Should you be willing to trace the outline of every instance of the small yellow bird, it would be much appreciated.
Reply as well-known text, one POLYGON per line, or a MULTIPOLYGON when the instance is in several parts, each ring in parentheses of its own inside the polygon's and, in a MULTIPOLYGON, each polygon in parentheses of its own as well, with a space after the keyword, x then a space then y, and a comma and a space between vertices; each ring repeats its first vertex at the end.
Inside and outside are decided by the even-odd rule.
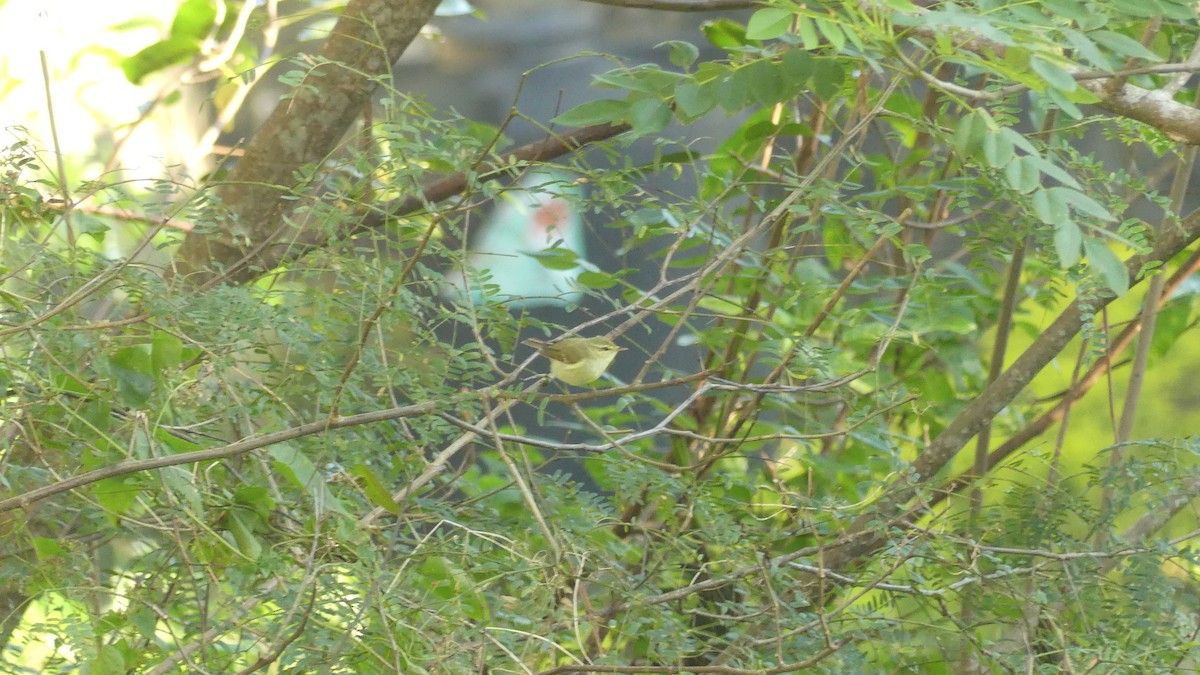
POLYGON ((551 361, 551 374, 556 378, 566 383, 578 386, 587 385, 599 378, 623 348, 616 345, 610 338, 600 336, 591 338, 569 337, 550 343, 534 339, 528 339, 523 342, 532 347, 551 361))

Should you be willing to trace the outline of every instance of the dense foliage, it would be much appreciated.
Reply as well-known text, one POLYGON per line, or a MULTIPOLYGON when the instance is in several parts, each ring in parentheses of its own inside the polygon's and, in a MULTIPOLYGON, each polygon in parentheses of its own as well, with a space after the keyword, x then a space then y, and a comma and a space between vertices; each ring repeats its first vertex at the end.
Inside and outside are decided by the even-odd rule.
MULTIPOLYGON (((639 672, 1153 672, 1194 665, 1197 613, 1195 384, 1195 286, 1200 219, 1184 203, 1199 134, 1196 7, 1181 0, 764 3, 736 17, 707 20, 695 42, 662 43, 663 64, 621 65, 594 80, 598 98, 545 121, 547 142, 516 148, 499 128, 435 109, 393 87, 385 73, 438 3, 412 0, 393 13, 353 1, 318 54, 295 56, 282 78, 289 91, 243 151, 208 174, 172 182, 110 180, 78 158, 66 181, 44 140, 17 137, 0 156, 0 391, 0 588, 4 668, 20 672, 639 672), (588 256, 558 244, 530 256, 579 284, 558 306, 535 308, 503 295, 504 278, 468 264, 483 213, 531 185, 513 181, 529 174, 563 177, 557 193, 591 226, 588 256), (587 389, 528 379, 546 368, 520 341, 570 331, 614 335, 624 350, 610 376, 587 389), (353 51, 366 34, 384 40, 387 57, 353 51), (726 135, 707 143, 693 129, 716 119, 726 135), (478 303, 446 289, 471 283, 478 303)), ((171 68, 222 74, 214 101, 234 106, 257 75, 267 19, 241 23, 241 5, 187 0, 164 41, 116 65, 134 82, 171 68)))

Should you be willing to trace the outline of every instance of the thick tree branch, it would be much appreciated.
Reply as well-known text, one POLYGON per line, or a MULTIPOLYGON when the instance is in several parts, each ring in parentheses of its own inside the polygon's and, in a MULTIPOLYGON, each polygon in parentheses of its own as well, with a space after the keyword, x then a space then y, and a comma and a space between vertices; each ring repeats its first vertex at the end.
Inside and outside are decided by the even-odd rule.
MULTIPOLYGON (((614 137, 630 129, 629 125, 598 124, 554 135, 520 147, 504 155, 502 160, 489 163, 482 168, 477 179, 483 181, 492 180, 508 175, 513 175, 515 164, 547 161, 589 144, 614 137)), ((420 211, 427 203, 435 203, 463 192, 467 186, 467 175, 462 173, 436 179, 425 186, 421 196, 408 198, 388 206, 386 210, 391 217, 420 211)), ((374 214, 362 222, 361 229, 371 229, 381 226, 386 218, 382 215, 374 214)))
POLYGON ((1142 122, 1159 130, 1172 139, 1190 144, 1200 144, 1200 110, 1174 100, 1170 95, 1126 84, 1117 89, 1110 91, 1106 88, 1112 81, 1107 79, 1081 80, 1080 85, 1101 98, 1096 105, 1123 116, 1142 122))
MULTIPOLYGON (((485 182, 516 174, 522 164, 547 161, 592 143, 611 138, 629 130, 629 125, 599 124, 549 136, 542 140, 527 144, 504 154, 502 159, 484 164, 474 179, 479 182, 485 182)), ((434 204, 464 192, 468 185, 467 173, 432 178, 424 187, 420 195, 394 201, 373 210, 340 236, 348 238, 382 227, 389 218, 395 218, 419 212, 434 204)), ((328 233, 307 230, 296 233, 286 242, 265 248, 254 255, 253 260, 264 269, 271 269, 289 260, 293 260, 327 242, 328 233)))
MULTIPOLYGON (((1191 144, 1200 144, 1200 111, 1189 105, 1173 100, 1169 93, 1161 93, 1126 84, 1120 87, 1112 87, 1115 77, 1100 77, 1093 72, 1076 69, 1073 74, 1085 73, 1078 83, 1100 99, 1095 105, 1114 113, 1155 127, 1173 139, 1191 144)), ((898 27, 898 31, 930 44, 947 37, 956 42, 960 48, 987 58, 1000 58, 1006 53, 1007 46, 968 29, 920 25, 907 28, 898 27)), ((879 0, 860 0, 864 9, 874 12, 889 11, 879 0)), ((930 10, 919 9, 910 15, 918 17, 930 10)))
MULTIPOLYGON (((293 202, 284 199, 297 187, 296 173, 306 165, 318 165, 329 155, 394 63, 431 17, 440 0, 352 0, 314 60, 312 67, 289 99, 281 101, 248 145, 245 152, 218 193, 235 220, 220 232, 191 232, 186 238, 177 257, 175 274, 190 284, 199 286, 245 258, 249 252, 265 252, 264 244, 286 232, 285 218, 293 202)), ((227 273, 228 281, 244 282, 270 265, 254 258, 227 273)))

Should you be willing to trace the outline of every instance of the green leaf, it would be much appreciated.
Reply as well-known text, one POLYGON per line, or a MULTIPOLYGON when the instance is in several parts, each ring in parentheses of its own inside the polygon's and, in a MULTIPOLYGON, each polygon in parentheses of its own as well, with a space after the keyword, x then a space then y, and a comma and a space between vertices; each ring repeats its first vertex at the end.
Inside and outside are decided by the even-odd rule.
POLYGON ((699 56, 699 49, 693 44, 689 42, 676 40, 675 39, 655 46, 660 47, 666 44, 669 48, 669 59, 672 64, 682 68, 686 68, 696 61, 699 56))
POLYGON ((1054 237, 1055 248, 1061 265, 1064 269, 1069 269, 1077 264, 1081 257, 1082 232, 1078 225, 1068 220, 1056 226, 1054 237))
POLYGON ((1018 148, 1031 155, 1041 156, 1039 149, 1022 134, 1011 127, 1002 127, 1000 133, 1004 136, 1018 148))
POLYGON ((275 469, 288 478, 292 484, 307 492, 314 503, 315 509, 319 514, 330 511, 346 515, 346 509, 330 490, 323 475, 299 449, 289 443, 280 443, 267 449, 273 460, 275 469))
POLYGON ((832 59, 818 59, 815 64, 812 79, 812 88, 814 93, 823 100, 831 100, 840 94, 845 77, 844 69, 839 61, 832 59))
POLYGON ((716 85, 716 95, 719 105, 725 110, 730 113, 740 112, 750 98, 750 90, 748 84, 748 78, 742 73, 742 69, 732 71, 716 85))
POLYGON ((121 67, 128 81, 139 86, 145 77, 153 73, 175 65, 185 63, 199 55, 199 41, 189 38, 168 38, 168 39, 152 44, 133 55, 121 61, 121 67))
POLYGON ((1016 158, 1005 166, 1005 178, 1009 185, 1018 192, 1027 194, 1038 188, 1041 183, 1041 172, 1029 156, 1022 156, 1016 158))
POLYGON ((170 38, 181 38, 199 41, 205 39, 213 28, 218 14, 216 0, 184 0, 177 11, 170 30, 170 38))
POLYGON ((276 502, 267 488, 262 486, 242 486, 235 491, 234 500, 239 506, 247 509, 266 521, 275 510, 276 502))
POLYGON ((806 16, 799 16, 797 22, 797 32, 801 38, 801 42, 806 50, 812 51, 820 49, 822 45, 814 22, 806 16))
POLYGON ((1035 73, 1042 77, 1047 84, 1056 89, 1067 92, 1072 91, 1077 87, 1077 82, 1066 70, 1056 64, 1046 60, 1035 54, 1030 60, 1030 66, 1035 73))
POLYGON ((487 601, 478 590, 480 586, 469 574, 447 557, 430 557, 425 559, 417 569, 428 592, 444 600, 453 602, 456 609, 476 622, 483 622, 488 620, 487 601))
POLYGON ((551 120, 558 124, 569 126, 585 126, 604 123, 616 123, 624 120, 629 109, 629 104, 622 100, 610 99, 600 99, 584 103, 551 120))
POLYGON ((182 362, 183 344, 182 340, 166 331, 156 330, 152 338, 151 349, 151 362, 152 374, 157 378, 165 370, 174 368, 182 362))
POLYGON ((111 228, 106 222, 98 218, 89 216, 77 218, 76 223, 79 232, 88 236, 99 243, 104 241, 107 233, 111 228))
POLYGON ((1184 336, 1191 327, 1192 306, 1191 297, 1187 296, 1177 296, 1169 300, 1159 312, 1151 346, 1152 351, 1158 358, 1167 355, 1180 338, 1184 336))
POLYGON ((1062 191, 1063 199, 1079 212, 1106 221, 1115 222, 1116 218, 1106 207, 1088 195, 1080 191, 1067 188, 1053 188, 1053 190, 1058 190, 1062 191))
POLYGON ((831 266, 836 269, 840 267, 846 257, 853 254, 854 246, 845 228, 837 227, 822 227, 824 249, 829 258, 831 266))
POLYGON ((116 382, 119 400, 123 405, 134 408, 142 406, 149 398, 155 386, 150 347, 145 344, 119 348, 108 360, 110 374, 116 382))
POLYGON ((56 539, 43 537, 32 537, 31 541, 34 552, 40 562, 44 562, 49 559, 61 556, 64 550, 62 546, 56 539))
POLYGON ((684 164, 694 164, 704 159, 703 153, 689 149, 676 152, 669 152, 657 157, 651 162, 644 164, 639 167, 654 171, 662 170, 663 168, 670 167, 679 168, 675 165, 684 164))
POLYGON ((1112 61, 1104 54, 1090 37, 1078 31, 1063 27, 1060 30, 1071 46, 1082 58, 1098 69, 1109 71, 1114 69, 1112 61))
POLYGON ((686 120, 698 118, 711 110, 717 103, 712 86, 692 83, 687 83, 679 85, 675 91, 676 113, 686 120))
MULTIPOLYGON (((1059 89, 1049 88, 1044 93, 1045 97, 1050 100, 1053 104, 1065 113, 1072 119, 1080 121, 1083 117, 1083 112, 1078 106, 1059 89)), ((1079 88, 1077 91, 1086 91, 1079 88)))
POLYGON ((757 11, 751 16, 746 28, 745 37, 751 40, 767 40, 776 38, 788 31, 793 14, 790 10, 775 8, 765 8, 757 11))
POLYGON ((656 65, 645 65, 630 69, 615 70, 593 77, 594 85, 598 87, 627 90, 633 92, 640 92, 661 98, 673 90, 679 79, 679 73, 664 70, 656 65))
MULTIPOLYGON (((198 489, 196 480, 186 466, 171 466, 162 468, 159 474, 165 489, 183 506, 189 509, 191 517, 201 517, 205 510, 203 497, 198 489)), ((178 441, 177 437, 161 428, 155 436, 169 446, 172 440, 178 441)), ((198 449, 199 446, 192 445, 187 451, 198 449)))
POLYGON ((1105 283, 1118 297, 1124 295, 1128 290, 1128 275, 1124 264, 1116 254, 1103 242, 1090 237, 1083 240, 1084 248, 1087 254, 1089 268, 1093 268, 1099 272, 1101 278, 1105 283))
POLYGON ((137 633, 143 640, 152 641, 156 639, 156 631, 158 624, 158 618, 154 611, 139 604, 130 607, 127 613, 130 623, 135 629, 137 633))
POLYGON ((747 41, 745 28, 740 24, 728 19, 705 22, 702 26, 702 30, 706 38, 715 46, 722 49, 731 50, 745 46, 747 41))
POLYGON ((1078 0, 1038 0, 1050 15, 1077 21, 1088 18, 1090 11, 1089 6, 1085 3, 1078 0))
POLYGON ((1197 17, 1197 11, 1194 3, 1187 0, 1158 0, 1153 4, 1157 5, 1158 12, 1153 14, 1147 15, 1151 18, 1161 17, 1178 21, 1195 21, 1197 17))
POLYGON ((141 484, 138 478, 130 476, 122 476, 103 479, 92 486, 92 493, 101 507, 118 516, 125 514, 133 505, 142 488, 141 484))
POLYGON ((988 133, 984 135, 982 145, 983 155, 988 165, 994 168, 1006 167, 1014 157, 1014 146, 1005 135, 997 133, 988 133))
POLYGON ((1042 222, 1050 225, 1057 226, 1061 223, 1070 221, 1069 205, 1061 190, 1053 188, 1041 189, 1033 194, 1032 203, 1036 214, 1042 222))
POLYGON ((584 271, 577 278, 578 283, 585 287, 600 290, 610 288, 618 284, 617 278, 610 274, 602 272, 584 271))
POLYGON ((751 64, 745 68, 745 74, 748 79, 753 99, 761 105, 769 106, 779 102, 784 99, 785 85, 780 68, 770 60, 761 60, 751 64))
POLYGON ((707 310, 720 315, 736 316, 743 309, 739 304, 718 296, 706 296, 700 301, 699 306, 707 310))
POLYGON ((393 514, 401 513, 400 505, 395 502, 390 493, 376 475, 367 465, 360 463, 351 468, 350 474, 358 479, 358 485, 370 502, 393 514))
POLYGON ((956 152, 964 158, 975 158, 981 150, 985 138, 992 130, 991 117, 983 110, 973 110, 959 119, 955 132, 952 138, 952 144, 956 152))
POLYGON ((641 136, 656 134, 664 129, 671 122, 671 110, 667 103, 655 98, 643 98, 632 105, 629 112, 629 121, 635 134, 641 136))
POLYGON ((1030 159, 1039 169, 1044 174, 1057 180, 1067 186, 1079 189, 1083 188, 1076 179, 1059 166, 1039 155, 1029 155, 1030 159))
POLYGON ((1091 39, 1123 56, 1141 59, 1152 62, 1162 62, 1163 58, 1147 48, 1138 41, 1124 34, 1108 30, 1095 30, 1087 34, 1091 39))
POLYGON ((1006 46, 1013 46, 1017 43, 1012 36, 1000 29, 997 16, 993 14, 975 14, 962 11, 953 5, 946 5, 951 11, 936 10, 923 12, 915 16, 900 14, 893 15, 892 20, 898 25, 920 25, 938 29, 937 33, 942 39, 938 46, 940 50, 951 52, 955 51, 950 37, 955 33, 944 28, 964 28, 978 33, 983 37, 1006 46))
POLYGON ((836 51, 841 51, 845 45, 846 37, 841 27, 837 23, 821 18, 815 18, 815 23, 820 32, 836 51))
POLYGON ((254 532, 257 519, 253 514, 234 507, 226 515, 225 524, 228 530, 233 537, 238 549, 243 555, 252 560, 256 560, 262 555, 263 547, 254 532))
POLYGON ((539 264, 547 269, 562 271, 575 269, 578 265, 579 255, 574 250, 559 246, 533 252, 526 252, 526 254, 535 259, 539 264))
POLYGON ((782 70, 789 83, 795 87, 803 87, 814 73, 814 58, 808 53, 798 49, 792 49, 785 52, 781 58, 782 70))
POLYGON ((94 657, 86 663, 85 672, 89 675, 123 675, 127 670, 125 659, 120 649, 115 645, 104 644, 98 648, 94 657))

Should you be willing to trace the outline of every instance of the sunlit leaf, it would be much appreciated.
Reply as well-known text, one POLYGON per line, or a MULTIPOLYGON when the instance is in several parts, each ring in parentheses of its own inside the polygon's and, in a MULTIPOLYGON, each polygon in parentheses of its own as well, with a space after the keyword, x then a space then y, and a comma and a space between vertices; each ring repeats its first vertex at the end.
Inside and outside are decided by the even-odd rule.
POLYGON ((745 37, 752 40, 769 40, 780 36, 788 30, 793 14, 787 10, 776 8, 765 8, 757 11, 751 16, 746 28, 745 37))
POLYGON ((554 123, 570 126, 582 126, 623 121, 628 113, 629 106, 625 101, 610 99, 600 99, 584 103, 554 118, 554 123))

